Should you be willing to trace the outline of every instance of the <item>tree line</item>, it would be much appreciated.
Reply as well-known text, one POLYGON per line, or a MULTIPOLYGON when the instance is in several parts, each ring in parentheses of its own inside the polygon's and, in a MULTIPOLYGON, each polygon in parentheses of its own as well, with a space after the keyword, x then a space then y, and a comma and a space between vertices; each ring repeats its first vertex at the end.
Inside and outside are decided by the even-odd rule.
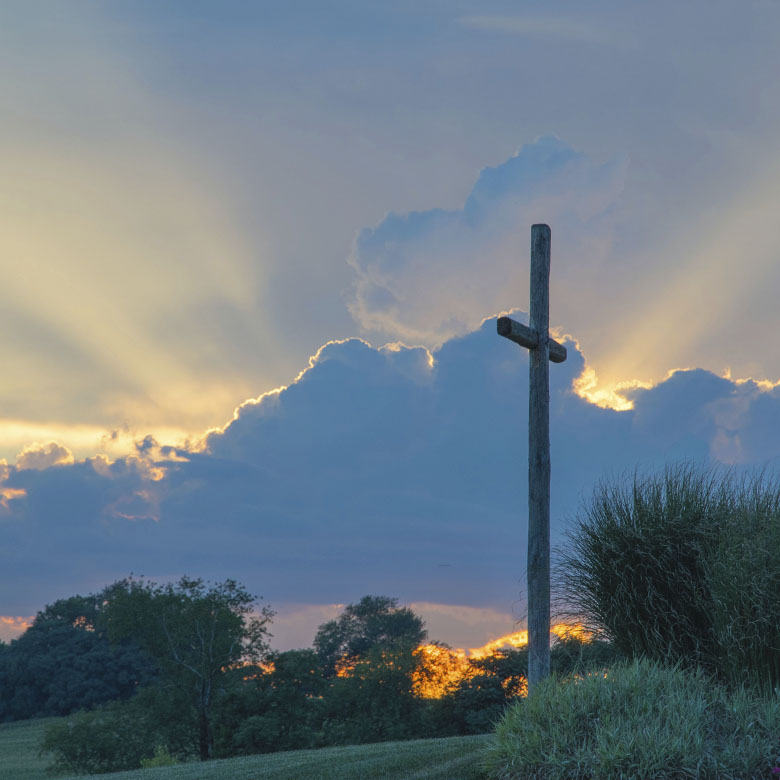
MULTIPOLYGON (((185 577, 176 583, 160 584, 130 577, 112 584, 99 593, 60 600, 42 610, 25 633, 8 645, 0 643, 0 721, 68 714, 48 727, 42 748, 53 754, 56 767, 75 772, 96 772, 135 768, 152 760, 201 760, 275 751, 390 740, 487 733, 509 703, 523 692, 527 671, 526 649, 505 649, 483 659, 469 661, 467 673, 432 699, 419 695, 419 681, 437 673, 418 649, 428 638, 422 619, 389 596, 366 596, 317 630, 312 648, 272 652, 268 642, 273 613, 234 579, 215 584, 185 577)), ((552 655, 553 669, 564 673, 578 666, 606 665, 612 651, 608 644, 570 639, 556 642, 552 655)))

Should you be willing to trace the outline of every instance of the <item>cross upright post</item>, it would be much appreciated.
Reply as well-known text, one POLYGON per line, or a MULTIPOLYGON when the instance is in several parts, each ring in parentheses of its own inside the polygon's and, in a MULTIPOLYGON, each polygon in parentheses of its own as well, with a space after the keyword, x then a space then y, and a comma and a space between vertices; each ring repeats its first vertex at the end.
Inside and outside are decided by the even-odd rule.
POLYGON ((528 693, 550 673, 550 475, 551 471, 549 429, 549 361, 564 362, 568 354, 564 346, 549 338, 549 286, 551 231, 548 225, 534 224, 531 230, 530 317, 530 328, 507 317, 497 318, 497 333, 529 349, 529 381, 528 524, 527 579, 528 609, 528 693))

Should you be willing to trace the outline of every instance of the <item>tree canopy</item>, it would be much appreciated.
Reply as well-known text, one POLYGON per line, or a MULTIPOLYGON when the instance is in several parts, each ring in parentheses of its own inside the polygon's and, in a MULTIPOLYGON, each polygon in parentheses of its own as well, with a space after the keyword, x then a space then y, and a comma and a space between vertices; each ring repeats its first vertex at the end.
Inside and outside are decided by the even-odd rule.
POLYGON ((342 660, 348 663, 355 661, 375 648, 391 649, 400 645, 416 646, 426 640, 427 634, 422 620, 411 609, 398 607, 398 599, 381 596, 366 595, 356 604, 349 604, 339 617, 320 626, 315 636, 314 646, 320 658, 327 677, 335 674, 337 662, 342 660))
POLYGON ((131 636, 112 645, 104 631, 101 599, 96 596, 75 596, 54 602, 38 613, 31 626, 19 637, 0 649, 0 721, 69 714, 80 709, 89 709, 101 703, 131 697, 139 686, 149 682, 155 676, 157 667, 152 658, 142 652, 131 636))
POLYGON ((241 664, 260 662, 268 651, 268 625, 274 613, 268 606, 256 611, 257 598, 234 580, 228 579, 222 583, 208 584, 201 579, 183 577, 176 583, 160 584, 130 577, 113 584, 102 593, 109 637, 116 641, 132 636, 145 651, 156 660, 166 681, 185 694, 197 715, 200 759, 207 760, 213 756, 214 742, 212 711, 214 700, 219 691, 217 685, 225 671, 241 664))

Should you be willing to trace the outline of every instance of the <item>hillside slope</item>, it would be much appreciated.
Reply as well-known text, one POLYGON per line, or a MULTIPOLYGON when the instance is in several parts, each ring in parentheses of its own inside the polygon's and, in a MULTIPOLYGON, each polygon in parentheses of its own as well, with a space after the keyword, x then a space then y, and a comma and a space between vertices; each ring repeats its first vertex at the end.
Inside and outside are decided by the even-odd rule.
MULTIPOLYGON (((317 750, 294 751, 159 768, 90 776, 91 780, 180 780, 486 780, 480 768, 481 750, 489 736, 470 736, 325 748, 317 750)), ((45 769, 49 761, 37 755, 38 746, 46 721, 40 720, 0 725, 0 780, 51 780, 45 769)), ((75 776, 59 776, 58 780, 76 780, 75 776)))

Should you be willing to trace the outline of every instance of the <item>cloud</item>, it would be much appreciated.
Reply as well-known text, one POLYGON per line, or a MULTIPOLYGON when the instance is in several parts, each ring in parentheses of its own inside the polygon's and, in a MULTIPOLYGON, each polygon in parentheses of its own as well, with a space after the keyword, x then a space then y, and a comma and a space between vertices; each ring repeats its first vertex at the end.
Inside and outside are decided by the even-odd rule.
MULTIPOLYGON (((103 456, 37 470, 9 467, 4 479, 0 481, 0 540, 0 603, 6 613, 30 614, 56 598, 92 590, 117 578, 118 572, 143 571, 144 553, 154 546, 153 520, 135 521, 120 510, 131 501, 138 515, 140 496, 156 484, 150 465, 134 458, 124 458, 111 463, 103 456), (24 609, 16 609, 15 604, 25 604, 24 609)), ((143 514, 151 518, 152 510, 143 514)), ((151 506, 154 493, 150 492, 151 506)))
POLYGON ((511 634, 520 629, 520 615, 489 608, 449 604, 441 604, 426 602, 416 602, 408 605, 412 610, 424 619, 430 640, 447 637, 447 642, 454 649, 465 650, 483 645, 487 641, 511 634))
POLYGON ((65 447, 54 441, 50 441, 46 444, 34 443, 21 451, 17 457, 16 466, 20 469, 28 469, 41 470, 60 465, 72 464, 74 460, 72 453, 65 447))
MULTIPOLYGON (((515 156, 495 167, 483 169, 461 210, 435 209, 405 214, 390 213, 377 227, 360 231, 349 260, 356 275, 349 308, 357 323, 366 331, 432 347, 475 329, 487 312, 513 309, 528 297, 528 252, 531 223, 546 222, 553 226, 553 291, 562 285, 571 290, 603 263, 611 235, 611 210, 622 189, 626 162, 615 160, 599 165, 555 138, 545 137, 522 147, 515 156)), ((560 324, 556 297, 551 323, 560 324)))
POLYGON ((4 616, 0 615, 0 642, 8 642, 17 637, 27 629, 32 623, 34 616, 29 616, 25 617, 19 616, 4 616))
MULTIPOLYGON (((151 439, 139 442, 136 455, 110 461, 103 456, 36 470, 6 465, 0 488, 9 497, 0 516, 0 601, 7 613, 29 614, 55 598, 92 590, 132 571, 159 579, 189 573, 212 578, 237 577, 271 604, 328 605, 353 602, 368 593, 393 595, 405 602, 491 609, 500 614, 522 616, 526 546, 527 351, 497 336, 493 318, 466 335, 448 340, 437 350, 398 345, 376 348, 357 338, 325 345, 290 385, 242 405, 225 428, 209 433, 198 451, 164 446, 151 439)), ((649 470, 680 458, 775 466, 780 450, 780 388, 723 378, 703 370, 677 371, 655 387, 632 390, 633 409, 621 412, 596 407, 571 391, 586 362, 571 340, 567 362, 551 366, 552 540, 559 540, 566 523, 600 478, 638 466, 649 470)), ((303 621, 289 631, 300 639, 303 621)))
POLYGON ((276 650, 286 650, 312 647, 316 629, 321 625, 338 617, 344 610, 346 604, 286 604, 278 610, 274 604, 275 614, 271 628, 272 637, 271 646, 276 650))

